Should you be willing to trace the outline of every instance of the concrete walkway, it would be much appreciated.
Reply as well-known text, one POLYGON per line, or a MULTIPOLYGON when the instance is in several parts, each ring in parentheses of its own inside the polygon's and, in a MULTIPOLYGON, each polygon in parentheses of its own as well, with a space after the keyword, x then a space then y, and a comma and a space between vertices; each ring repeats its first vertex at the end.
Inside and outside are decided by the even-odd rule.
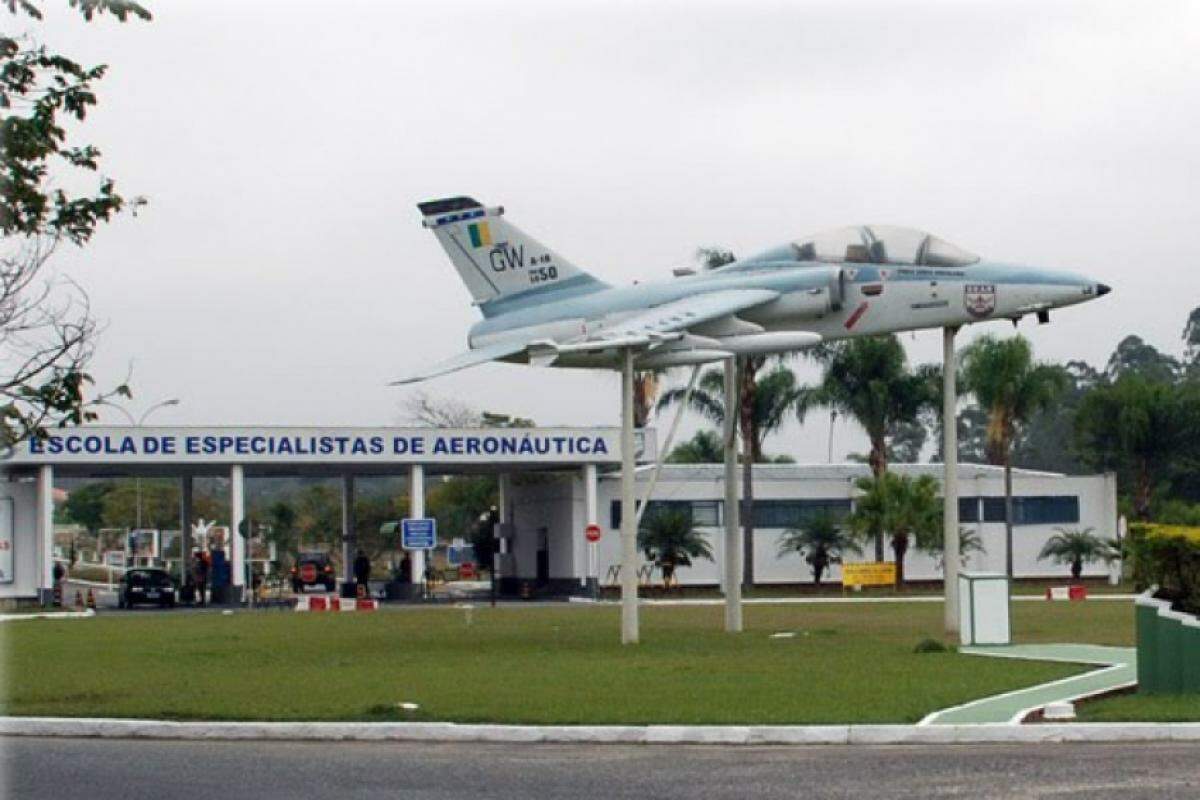
POLYGON ((1073 644, 1043 644, 1000 647, 962 647, 958 652, 972 655, 1093 665, 1103 667, 1076 676, 984 698, 935 712, 924 718, 918 725, 959 725, 1008 723, 1015 724, 1031 712, 1053 702, 1069 701, 1134 685, 1137 681, 1136 649, 1128 648, 1073 644))

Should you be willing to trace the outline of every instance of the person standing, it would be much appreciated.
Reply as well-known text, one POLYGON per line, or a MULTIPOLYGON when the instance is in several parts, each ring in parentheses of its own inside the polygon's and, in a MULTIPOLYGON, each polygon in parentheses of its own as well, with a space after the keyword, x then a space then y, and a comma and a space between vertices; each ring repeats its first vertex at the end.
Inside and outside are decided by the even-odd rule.
POLYGON ((353 569, 356 585, 361 587, 365 587, 369 595, 369 584, 371 569, 371 562, 363 550, 359 549, 353 565, 353 569))
POLYGON ((203 550, 197 550, 194 557, 193 572, 193 577, 195 585, 196 597, 196 603, 201 606, 206 605, 206 588, 208 583, 209 573, 209 569, 207 557, 203 550))

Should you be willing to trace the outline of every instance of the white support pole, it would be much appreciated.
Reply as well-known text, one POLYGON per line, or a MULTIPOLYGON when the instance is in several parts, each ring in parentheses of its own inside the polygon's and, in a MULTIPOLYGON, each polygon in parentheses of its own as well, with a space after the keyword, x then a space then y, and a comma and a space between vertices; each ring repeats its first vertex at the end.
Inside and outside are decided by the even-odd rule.
POLYGON ((193 500, 193 479, 191 475, 186 475, 181 478, 180 505, 180 554, 181 558, 179 578, 181 587, 187 583, 189 573, 191 546, 191 535, 193 500))
POLYGON ((240 599, 239 587, 245 587, 245 547, 240 533, 240 529, 244 516, 244 470, 242 465, 236 464, 231 467, 230 480, 230 508, 229 557, 231 576, 231 583, 235 590, 233 594, 235 602, 240 599))
POLYGON ((955 337, 957 328, 947 326, 943 331, 943 452, 944 469, 943 486, 944 510, 943 524, 944 532, 944 628, 946 633, 957 633, 959 629, 959 618, 958 575, 960 566, 958 488, 956 359, 955 352, 955 337))
MULTIPOLYGON (((409 490, 410 518, 416 519, 425 518, 425 482, 424 468, 422 464, 414 464, 410 467, 409 490)), ((410 550, 412 581, 422 588, 421 596, 424 596, 425 584, 425 550, 410 550)))
MULTIPOLYGON (((503 525, 511 522, 511 516, 508 504, 510 495, 510 475, 503 473, 498 476, 497 503, 497 522, 503 525)), ((496 578, 498 583, 500 578, 505 577, 506 572, 509 568, 508 559, 510 543, 507 538, 501 538, 498 542, 498 552, 500 557, 497 562, 497 573, 496 578)))
POLYGON ((39 569, 38 586, 39 601, 43 604, 52 603, 54 582, 53 576, 54 560, 53 551, 54 537, 53 514, 53 466, 43 465, 38 468, 36 491, 36 528, 39 556, 37 561, 39 569))
POLYGON ((739 490, 737 457, 738 445, 738 400, 739 396, 736 373, 736 359, 732 357, 724 359, 724 400, 725 412, 724 435, 724 476, 725 486, 724 519, 725 524, 724 557, 725 630, 732 633, 741 632, 743 628, 741 579, 742 575, 742 534, 739 519, 739 490))
POLYGON ((638 597, 638 566, 636 537, 637 517, 635 495, 635 449, 633 408, 634 392, 633 349, 627 347, 622 350, 621 411, 621 535, 621 640, 623 644, 636 644, 639 640, 638 597))
MULTIPOLYGON (((598 511, 597 492, 598 470, 596 464, 586 464, 583 469, 583 478, 585 493, 585 526, 598 524, 598 511)), ((594 542, 588 542, 585 538, 586 548, 586 585, 589 595, 594 598, 598 596, 598 544, 594 542)))
POLYGON ((344 474, 342 481, 342 536, 343 584, 350 584, 355 581, 354 568, 354 560, 356 556, 357 544, 354 509, 355 483, 353 474, 344 474))

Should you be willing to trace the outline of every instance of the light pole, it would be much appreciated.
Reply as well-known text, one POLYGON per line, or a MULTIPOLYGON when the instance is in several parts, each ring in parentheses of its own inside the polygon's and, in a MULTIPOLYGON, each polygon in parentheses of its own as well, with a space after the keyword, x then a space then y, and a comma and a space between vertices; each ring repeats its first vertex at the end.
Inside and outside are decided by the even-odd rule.
MULTIPOLYGON (((155 403, 147 409, 136 419, 127 409, 113 402, 107 402, 101 403, 115 409, 124 415, 129 421, 132 427, 137 428, 142 427, 146 420, 154 411, 166 407, 179 405, 181 401, 177 398, 172 398, 155 403)), ((140 530, 142 525, 142 499, 140 475, 135 477, 135 530, 140 530)))

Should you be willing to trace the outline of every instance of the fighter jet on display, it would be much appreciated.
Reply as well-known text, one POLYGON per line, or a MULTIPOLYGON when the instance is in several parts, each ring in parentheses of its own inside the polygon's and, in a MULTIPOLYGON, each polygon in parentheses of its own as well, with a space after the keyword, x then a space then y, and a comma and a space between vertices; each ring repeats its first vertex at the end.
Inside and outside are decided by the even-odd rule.
POLYGON ((636 348, 636 368, 655 368, 697 364, 736 355, 780 353, 847 337, 959 325, 1033 315, 1046 323, 1050 310, 1091 300, 1110 292, 1109 286, 1082 275, 986 260, 921 230, 879 225, 849 226, 798 239, 709 271, 676 270, 675 279, 615 287, 595 277, 509 223, 502 207, 489 208, 467 196, 419 203, 424 226, 433 230, 484 317, 468 333, 468 351, 396 382, 410 383, 493 361, 564 367, 617 368, 624 348, 636 348))

